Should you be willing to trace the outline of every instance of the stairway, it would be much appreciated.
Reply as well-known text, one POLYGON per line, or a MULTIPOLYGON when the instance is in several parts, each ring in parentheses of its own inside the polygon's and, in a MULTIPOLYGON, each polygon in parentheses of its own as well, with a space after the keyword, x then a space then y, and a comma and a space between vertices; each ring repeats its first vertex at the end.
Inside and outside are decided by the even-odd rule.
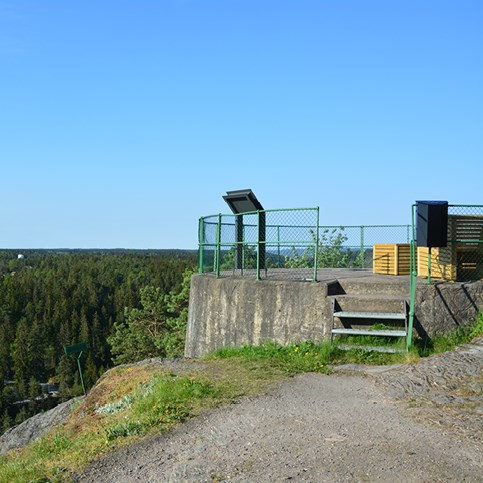
POLYGON ((331 343, 344 350, 356 349, 381 352, 406 352, 406 342, 404 346, 397 344, 374 344, 368 345, 354 343, 349 344, 340 343, 340 338, 365 336, 391 338, 397 338, 406 340, 408 333, 407 327, 409 307, 407 294, 408 288, 403 285, 395 285, 379 283, 368 283, 340 282, 338 293, 331 295, 332 308, 331 343))

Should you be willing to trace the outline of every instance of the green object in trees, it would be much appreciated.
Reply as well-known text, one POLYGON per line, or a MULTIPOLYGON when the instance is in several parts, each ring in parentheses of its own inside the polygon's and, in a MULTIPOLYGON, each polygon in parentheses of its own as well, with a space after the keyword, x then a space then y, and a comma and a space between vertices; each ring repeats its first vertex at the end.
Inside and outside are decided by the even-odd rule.
POLYGON ((64 352, 65 350, 66 355, 72 355, 86 351, 89 347, 87 343, 82 342, 77 344, 64 347, 64 352))
POLYGON ((68 346, 64 346, 64 350, 67 356, 72 355, 79 354, 77 358, 77 362, 79 371, 80 378, 84 394, 85 396, 86 394, 80 362, 81 357, 83 352, 89 348, 88 343, 83 342, 68 346))

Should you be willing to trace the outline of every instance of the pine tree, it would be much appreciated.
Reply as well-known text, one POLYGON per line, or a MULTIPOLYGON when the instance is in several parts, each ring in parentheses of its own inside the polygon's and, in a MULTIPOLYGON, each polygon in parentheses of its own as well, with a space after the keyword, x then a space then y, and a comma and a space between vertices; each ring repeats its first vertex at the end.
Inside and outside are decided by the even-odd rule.
POLYGON ((14 421, 12 417, 10 415, 7 409, 5 409, 3 413, 2 419, 1 422, 1 430, 2 434, 14 425, 14 421))
POLYGON ((39 382, 32 376, 29 381, 28 388, 28 393, 27 395, 30 402, 29 405, 30 414, 35 414, 37 410, 40 406, 40 402, 36 399, 41 395, 41 390, 39 382))
POLYGON ((89 352, 86 361, 85 365, 85 369, 83 373, 84 382, 86 389, 90 388, 96 383, 98 376, 97 370, 94 362, 93 357, 91 352, 89 352))
POLYGON ((72 389, 74 381, 74 371, 72 362, 72 358, 70 358, 66 355, 64 353, 61 357, 58 365, 56 374, 59 382, 59 390, 61 397, 63 401, 69 400, 72 394, 72 389))
POLYGON ((126 322, 116 323, 114 327, 115 331, 113 335, 107 339, 111 346, 112 353, 116 355, 114 359, 116 363, 126 363, 138 361, 149 357, 164 356, 164 352, 159 343, 166 331, 166 320, 169 314, 167 310, 165 294, 158 288, 148 286, 140 289, 141 308, 127 309, 125 311, 126 322))
POLYGON ((22 406, 18 413, 16 414, 15 419, 15 424, 19 424, 26 420, 29 416, 28 412, 25 406, 22 406))

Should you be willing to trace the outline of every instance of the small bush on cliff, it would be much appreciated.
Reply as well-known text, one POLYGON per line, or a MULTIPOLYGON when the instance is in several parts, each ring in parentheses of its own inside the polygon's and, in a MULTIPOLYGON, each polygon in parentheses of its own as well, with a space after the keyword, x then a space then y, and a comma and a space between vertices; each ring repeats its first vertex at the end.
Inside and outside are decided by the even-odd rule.
POLYGON ((183 282, 179 292, 173 291, 166 295, 161 289, 151 286, 146 286, 140 290, 140 308, 125 309, 125 320, 114 324, 114 334, 108 339, 113 355, 113 359, 116 364, 129 363, 152 357, 177 357, 183 355, 188 309, 190 280, 193 270, 185 270, 183 277, 183 282))

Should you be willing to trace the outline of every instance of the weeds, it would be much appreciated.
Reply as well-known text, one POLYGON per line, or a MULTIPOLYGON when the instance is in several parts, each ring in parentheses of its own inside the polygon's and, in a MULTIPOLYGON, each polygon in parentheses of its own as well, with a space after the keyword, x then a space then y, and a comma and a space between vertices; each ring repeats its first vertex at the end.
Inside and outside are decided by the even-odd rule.
MULTIPOLYGON (((282 346, 271 341, 267 341, 259 346, 244 346, 236 348, 224 348, 217 351, 207 358, 212 359, 221 359, 233 357, 239 358, 243 361, 264 361, 272 367, 278 367, 290 375, 303 372, 312 372, 331 373, 330 365, 336 364, 357 363, 375 364, 380 365, 402 362, 407 359, 407 354, 392 354, 373 352, 362 349, 340 350, 335 344, 331 346, 329 342, 318 344, 308 341, 299 343, 295 342, 287 346, 282 346)), ((345 343, 369 345, 376 337, 347 337, 345 343)))
POLYGON ((112 403, 108 403, 102 406, 94 411, 98 414, 114 414, 119 412, 131 406, 133 401, 133 398, 131 394, 127 394, 127 395, 123 397, 120 401, 112 403))
POLYGON ((277 368, 290 375, 302 372, 329 372, 327 365, 330 360, 331 347, 328 343, 318 344, 308 341, 297 343, 295 342, 289 345, 285 346, 270 341, 266 341, 259 346, 244 346, 236 348, 224 348, 217 351, 208 357, 208 359, 222 359, 236 357, 243 361, 265 361, 267 365, 277 368))
POLYGON ((483 335, 483 312, 480 312, 477 317, 474 325, 467 327, 461 327, 451 335, 447 336, 435 336, 429 340, 415 340, 415 349, 422 358, 434 353, 442 353, 453 349, 461 344, 467 343, 476 337, 483 335))
MULTIPOLYGON (((0 482, 8 483, 30 481, 63 481, 70 472, 82 466, 97 456, 112 449, 130 438, 142 437, 155 431, 164 431, 173 425, 190 417, 193 409, 203 404, 203 400, 208 401, 207 406, 212 406, 210 400, 220 397, 221 391, 210 381, 164 373, 154 373, 149 383, 140 383, 137 389, 123 396, 119 401, 108 403, 89 415, 80 417, 81 421, 74 417, 66 424, 52 433, 37 440, 18 454, 13 453, 0 457, 0 482)), ((84 408, 92 405, 92 401, 85 401, 84 408)), ((119 392, 119 387, 113 387, 113 392, 119 392)), ((114 373, 114 380, 119 381, 114 373)), ((104 382, 109 382, 107 377, 104 382)))
POLYGON ((106 432, 106 436, 108 443, 118 438, 131 436, 136 435, 145 435, 148 428, 146 424, 140 421, 136 421, 128 420, 128 421, 117 424, 107 428, 106 432))
MULTIPOLYGON (((302 372, 330 372, 329 365, 335 365, 352 363, 378 365, 386 365, 413 361, 419 357, 425 357, 434 353, 439 353, 454 349, 457 345, 468 342, 479 335, 483 335, 483 313, 480 313, 474 325, 467 328, 462 328, 453 335, 444 337, 435 337, 429 341, 415 340, 413 346, 409 352, 405 353, 405 339, 396 337, 364 336, 338 336, 334 346, 327 342, 319 344, 309 341, 282 346, 271 341, 266 341, 258 346, 246 346, 220 349, 210 355, 208 359, 223 359, 236 357, 243 361, 262 361, 274 367, 279 367, 288 374, 294 374, 302 372), (401 350, 403 353, 387 353, 367 350, 361 347, 370 346, 374 347, 383 346, 401 350), (355 347, 349 350, 341 350, 336 347, 340 342, 355 347)), ((378 324, 371 327, 375 330, 388 330, 392 328, 382 324, 378 324)))

